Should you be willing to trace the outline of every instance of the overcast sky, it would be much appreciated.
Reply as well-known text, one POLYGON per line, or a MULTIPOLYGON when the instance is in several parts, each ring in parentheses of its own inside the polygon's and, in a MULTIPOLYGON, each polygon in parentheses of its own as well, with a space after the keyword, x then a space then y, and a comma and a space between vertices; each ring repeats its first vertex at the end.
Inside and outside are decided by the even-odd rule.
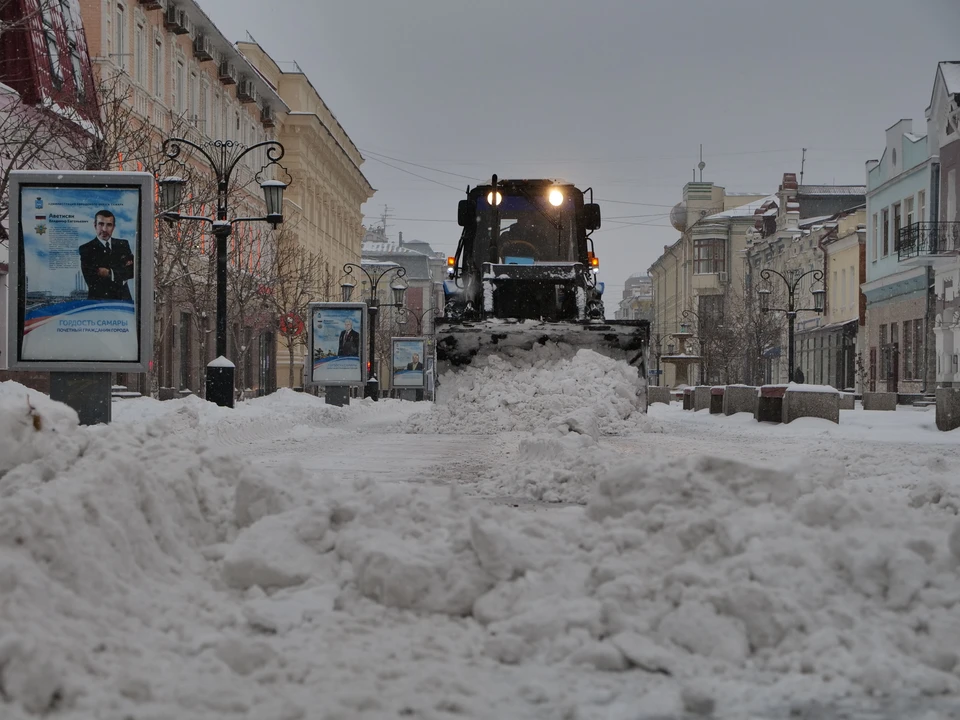
POLYGON ((801 148, 807 148, 805 183, 864 184, 864 162, 882 153, 885 129, 901 118, 915 118, 915 131, 922 132, 938 60, 960 60, 960 0, 520 0, 198 0, 201 6, 230 40, 243 40, 249 32, 277 61, 297 61, 367 159, 361 168, 378 193, 363 207, 366 225, 378 224, 385 205, 389 207, 388 236, 427 240, 438 250, 451 254, 459 237, 455 206, 468 185, 491 177, 563 177, 583 188, 592 186, 603 210, 603 228, 594 235, 611 318, 627 275, 645 270, 678 236, 666 220, 670 207, 682 199, 682 185, 692 178, 701 142, 707 166, 702 177, 735 192, 774 193, 784 172, 800 172, 801 148))

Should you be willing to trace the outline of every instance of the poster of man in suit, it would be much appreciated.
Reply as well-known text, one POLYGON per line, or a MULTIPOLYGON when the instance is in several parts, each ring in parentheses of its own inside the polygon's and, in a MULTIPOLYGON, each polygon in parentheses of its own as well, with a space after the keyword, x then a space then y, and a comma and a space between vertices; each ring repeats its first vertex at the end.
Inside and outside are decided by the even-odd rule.
POLYGON ((425 357, 425 338, 393 338, 393 350, 392 354, 393 364, 393 386, 422 389, 425 381, 423 358, 425 357))
POLYGON ((134 279, 134 257, 127 239, 113 237, 116 221, 114 213, 107 209, 102 209, 96 213, 94 222, 96 237, 79 247, 80 267, 88 289, 87 299, 106 300, 124 300, 132 302, 132 298, 127 282, 134 279))
POLYGON ((19 238, 21 247, 18 288, 23 320, 18 359, 39 362, 87 362, 142 363, 141 312, 137 300, 142 268, 142 230, 144 203, 148 204, 152 221, 152 177, 144 180, 145 173, 109 173, 113 176, 125 176, 128 184, 115 186, 71 184, 19 184, 18 197, 19 238))
POLYGON ((312 358, 311 382, 320 385, 352 385, 361 384, 365 381, 364 366, 365 359, 364 346, 364 305, 360 303, 313 303, 310 307, 311 323, 310 350, 312 358))

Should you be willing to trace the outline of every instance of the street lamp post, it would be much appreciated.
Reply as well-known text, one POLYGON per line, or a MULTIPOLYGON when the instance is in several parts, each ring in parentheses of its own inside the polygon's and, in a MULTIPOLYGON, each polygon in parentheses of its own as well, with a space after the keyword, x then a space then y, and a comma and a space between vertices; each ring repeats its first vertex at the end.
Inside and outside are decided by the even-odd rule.
POLYGON ((369 333, 369 348, 371 373, 364 388, 364 397, 370 397, 376 402, 379 398, 379 382, 376 376, 376 335, 377 315, 380 307, 404 308, 404 294, 408 285, 400 282, 406 273, 406 268, 392 263, 378 272, 377 265, 370 271, 360 265, 348 262, 342 268, 347 277, 341 285, 343 302, 349 302, 355 285, 351 280, 354 267, 359 270, 367 277, 370 284, 370 294, 367 300, 369 333), (380 305, 377 293, 379 282, 391 274, 395 275, 391 287, 394 302, 380 305))
POLYGON ((183 145, 196 151, 205 159, 215 174, 217 185, 217 211, 215 219, 203 216, 184 215, 179 212, 185 180, 181 177, 167 176, 159 179, 161 212, 157 215, 172 224, 184 220, 194 220, 210 223, 217 242, 216 247, 217 268, 216 277, 216 359, 207 365, 206 382, 206 399, 224 407, 234 407, 235 367, 227 358, 227 240, 232 233, 233 225, 242 222, 267 222, 274 227, 283 222, 282 208, 283 194, 288 183, 278 180, 262 180, 261 176, 267 167, 278 164, 284 153, 283 145, 274 139, 249 146, 230 140, 217 140, 202 146, 182 138, 167 138, 161 147, 169 160, 177 161, 183 145), (265 217, 243 217, 228 219, 228 195, 231 181, 239 160, 251 152, 265 147, 267 162, 255 176, 262 189, 267 211, 265 217))
POLYGON ((776 270, 764 269, 760 274, 762 279, 769 282, 772 275, 778 276, 784 283, 788 292, 788 301, 787 308, 769 308, 769 297, 772 291, 768 288, 758 288, 761 312, 785 312, 788 319, 788 382, 793 381, 795 360, 795 343, 794 338, 796 313, 804 311, 823 313, 825 289, 810 290, 814 300, 814 308, 802 308, 796 307, 795 298, 797 288, 802 278, 813 274, 813 282, 823 281, 823 272, 819 270, 810 270, 796 277, 792 282, 785 276, 776 270))

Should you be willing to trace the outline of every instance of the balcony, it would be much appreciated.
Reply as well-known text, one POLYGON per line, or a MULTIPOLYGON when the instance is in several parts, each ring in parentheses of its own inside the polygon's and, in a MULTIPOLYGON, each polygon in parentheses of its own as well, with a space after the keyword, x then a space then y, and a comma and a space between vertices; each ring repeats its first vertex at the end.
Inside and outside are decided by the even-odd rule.
POLYGON ((960 248, 960 222, 944 222, 933 221, 914 223, 900 229, 898 234, 897 241, 898 260, 902 261, 914 259, 920 259, 957 252, 960 248))

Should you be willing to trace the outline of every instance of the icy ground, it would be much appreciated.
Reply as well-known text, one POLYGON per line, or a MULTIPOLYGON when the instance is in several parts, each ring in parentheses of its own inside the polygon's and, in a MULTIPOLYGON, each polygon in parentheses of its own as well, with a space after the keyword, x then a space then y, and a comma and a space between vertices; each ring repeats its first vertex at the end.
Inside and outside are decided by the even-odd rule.
POLYGON ((224 411, 194 398, 159 403, 145 398, 115 403, 111 426, 79 427, 72 411, 15 383, 0 383, 0 718, 264 719, 509 718, 625 720, 676 718, 875 718, 933 720, 960 716, 960 482, 957 478, 960 434, 937 432, 932 411, 842 412, 840 426, 813 419, 777 426, 653 405, 648 415, 639 412, 635 371, 587 351, 565 361, 545 349, 522 361, 504 358, 442 381, 438 405, 387 400, 334 408, 311 396, 284 391, 224 411))

